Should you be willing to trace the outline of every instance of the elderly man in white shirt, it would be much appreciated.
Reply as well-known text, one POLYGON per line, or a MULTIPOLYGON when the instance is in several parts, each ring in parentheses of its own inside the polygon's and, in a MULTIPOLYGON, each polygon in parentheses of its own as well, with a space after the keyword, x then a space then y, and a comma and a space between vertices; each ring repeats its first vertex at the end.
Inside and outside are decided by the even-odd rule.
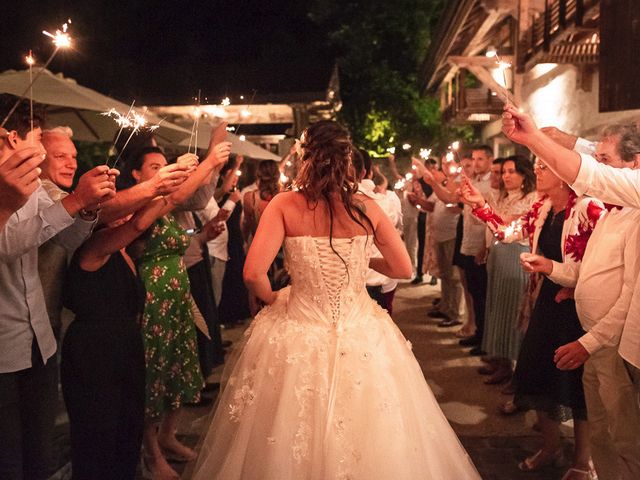
MULTIPOLYGON (((618 169, 600 163, 588 153, 577 153, 571 149, 589 142, 578 142, 575 136, 563 134, 556 129, 539 130, 529 116, 509 106, 503 115, 503 132, 513 141, 525 145, 538 156, 561 178, 568 183, 579 194, 588 194, 615 205, 640 208, 640 169, 618 169)), ((636 283, 620 340, 618 352, 624 360, 637 390, 640 396, 640 280, 636 283)))
MULTIPOLYGON (((572 267, 567 264, 554 262, 536 255, 529 255, 526 260, 533 270, 542 272, 555 282, 567 287, 575 287, 576 308, 582 325, 587 333, 576 341, 563 346, 557 350, 555 358, 559 369, 574 369, 584 364, 583 381, 588 412, 593 460, 600 479, 640 478, 640 407, 632 381, 618 350, 619 343, 640 269, 640 209, 628 207, 621 208, 608 205, 609 212, 597 224, 588 242, 582 262, 572 267)), ((594 155, 603 164, 616 168, 640 169, 640 132, 632 125, 614 125, 605 129, 594 155)))

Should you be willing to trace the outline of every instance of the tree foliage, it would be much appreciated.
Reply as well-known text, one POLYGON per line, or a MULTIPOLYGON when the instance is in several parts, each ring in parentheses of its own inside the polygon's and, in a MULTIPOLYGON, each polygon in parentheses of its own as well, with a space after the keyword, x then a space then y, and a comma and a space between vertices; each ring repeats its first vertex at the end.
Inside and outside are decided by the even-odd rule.
POLYGON ((439 146, 455 137, 468 138, 472 134, 467 130, 455 131, 442 124, 438 98, 420 96, 418 90, 418 71, 445 0, 395 0, 391 2, 383 0, 313 0, 310 12, 312 20, 326 29, 331 44, 337 51, 343 106, 339 116, 349 127, 356 143, 377 154, 384 154, 388 147, 408 142, 413 145, 439 146))

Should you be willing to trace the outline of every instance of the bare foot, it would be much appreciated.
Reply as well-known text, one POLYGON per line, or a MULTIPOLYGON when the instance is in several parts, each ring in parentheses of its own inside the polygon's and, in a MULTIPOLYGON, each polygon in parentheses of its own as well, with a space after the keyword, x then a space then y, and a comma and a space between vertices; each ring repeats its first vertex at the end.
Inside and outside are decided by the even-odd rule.
POLYGON ((176 435, 158 435, 158 441, 159 445, 164 452, 168 459, 180 462, 187 462, 197 459, 197 453, 192 449, 179 442, 175 436, 176 435))

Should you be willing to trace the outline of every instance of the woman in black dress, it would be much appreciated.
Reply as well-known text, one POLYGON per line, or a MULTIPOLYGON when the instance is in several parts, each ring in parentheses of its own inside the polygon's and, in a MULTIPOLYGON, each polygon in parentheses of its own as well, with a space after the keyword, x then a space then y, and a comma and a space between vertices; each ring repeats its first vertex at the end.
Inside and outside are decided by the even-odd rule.
MULTIPOLYGON (((582 384, 582 368, 568 371, 557 370, 553 360, 555 351, 560 346, 576 340, 584 334, 577 315, 571 291, 543 278, 536 281, 540 288, 535 303, 521 347, 514 375, 515 391, 513 410, 536 410, 543 441, 540 450, 520 463, 519 468, 524 471, 535 471, 547 465, 560 463, 562 459, 559 423, 573 417, 575 442, 573 466, 562 479, 585 478, 583 472, 589 472, 590 455, 584 395, 582 384)), ((605 208, 597 198, 576 197, 569 187, 538 161, 535 166, 537 192, 542 195, 533 205, 530 211, 517 222, 506 224, 484 201, 480 193, 469 183, 461 189, 464 202, 474 207, 473 213, 487 224, 499 241, 512 242, 528 236, 532 252, 540 252, 556 261, 574 263, 581 261, 587 241, 605 208)))
POLYGON ((151 202, 128 221, 119 221, 94 233, 77 251, 68 270, 65 287, 65 306, 75 313, 75 318, 66 333, 62 348, 61 379, 64 397, 70 421, 73 480, 134 479, 139 458, 144 423, 145 401, 145 360, 139 319, 144 309, 145 292, 134 265, 125 248, 146 230, 165 210, 166 200, 161 197, 151 202))

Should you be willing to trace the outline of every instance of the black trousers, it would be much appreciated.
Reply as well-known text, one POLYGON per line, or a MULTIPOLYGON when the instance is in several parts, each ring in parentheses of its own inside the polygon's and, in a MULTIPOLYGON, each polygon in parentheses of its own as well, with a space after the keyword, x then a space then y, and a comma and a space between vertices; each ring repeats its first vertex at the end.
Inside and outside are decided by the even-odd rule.
POLYGON ((461 255, 464 273, 468 289, 473 301, 473 306, 475 318, 476 328, 475 336, 478 340, 482 340, 484 330, 485 318, 486 297, 487 293, 487 272, 485 264, 479 265, 475 263, 473 256, 465 255, 461 255))
POLYGON ((57 364, 55 355, 43 364, 37 344, 34 339, 32 351, 32 367, 21 371, 0 374, 0 480, 44 480, 50 476, 52 467, 52 446, 57 394, 57 364))
POLYGON ((205 378, 209 375, 214 367, 224 362, 224 352, 222 346, 221 331, 217 308, 215 304, 211 274, 210 262, 208 256, 205 260, 201 261, 187 269, 191 287, 192 296, 197 306, 204 318, 208 328, 211 338, 209 339, 197 329, 197 336, 199 360, 202 372, 205 378))
POLYGON ((419 212, 418 217, 417 229, 418 241, 417 261, 416 274, 419 278, 423 276, 423 263, 425 247, 426 225, 426 218, 427 214, 424 212, 419 212))
POLYGON ((145 363, 142 337, 136 320, 111 322, 105 321, 95 322, 83 320, 75 320, 69 328, 63 342, 61 368, 62 387, 70 422, 73 480, 134 480, 140 453, 144 423, 145 385, 145 363))

